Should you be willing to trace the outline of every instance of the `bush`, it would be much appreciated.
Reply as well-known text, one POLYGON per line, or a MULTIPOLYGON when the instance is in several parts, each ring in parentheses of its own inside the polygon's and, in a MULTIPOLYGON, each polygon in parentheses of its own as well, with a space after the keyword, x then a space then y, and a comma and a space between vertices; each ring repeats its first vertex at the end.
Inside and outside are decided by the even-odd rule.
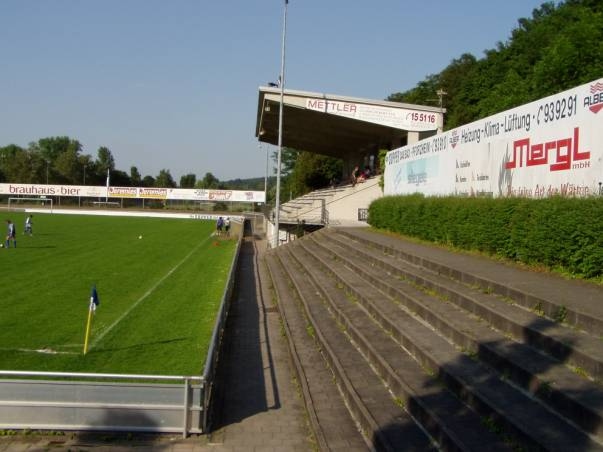
POLYGON ((420 194, 404 196, 387 196, 374 201, 369 208, 369 224, 375 227, 437 243, 441 243, 469 250, 476 250, 530 264, 540 264, 552 268, 560 268, 576 275, 587 277, 597 277, 603 275, 603 198, 565 198, 557 197, 542 199, 508 198, 494 198, 426 197, 420 194))

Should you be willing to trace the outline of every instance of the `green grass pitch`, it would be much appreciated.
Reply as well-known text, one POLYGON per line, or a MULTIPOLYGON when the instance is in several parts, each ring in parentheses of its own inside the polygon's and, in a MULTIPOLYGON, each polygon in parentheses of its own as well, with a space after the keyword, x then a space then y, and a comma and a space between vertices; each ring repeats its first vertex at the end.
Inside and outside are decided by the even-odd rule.
POLYGON ((2 237, 4 243, 7 217, 17 226, 17 248, 0 248, 0 370, 12 370, 179 375, 199 375, 202 371, 213 328, 236 246, 236 240, 218 240, 212 236, 215 222, 198 220, 44 214, 33 214, 33 237, 23 235, 25 213, 4 213, 2 237), (91 288, 94 283, 97 288, 101 304, 93 317, 88 354, 82 355, 91 288))

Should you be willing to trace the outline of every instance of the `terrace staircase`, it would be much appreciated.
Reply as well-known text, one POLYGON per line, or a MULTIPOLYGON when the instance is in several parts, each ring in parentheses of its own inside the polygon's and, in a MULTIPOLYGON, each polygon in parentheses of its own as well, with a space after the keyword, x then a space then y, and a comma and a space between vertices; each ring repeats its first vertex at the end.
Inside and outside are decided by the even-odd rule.
POLYGON ((265 256, 308 416, 319 450, 427 451, 432 450, 477 451, 520 450, 603 451, 603 288, 519 269, 479 257, 447 252, 438 247, 417 244, 361 228, 327 228, 267 252, 265 256))
POLYGON ((281 204, 280 222, 284 224, 295 224, 302 222, 308 225, 338 225, 356 226, 362 224, 358 218, 358 208, 367 208, 373 200, 382 197, 382 191, 379 185, 379 177, 373 177, 363 182, 355 185, 347 184, 316 190, 281 204))

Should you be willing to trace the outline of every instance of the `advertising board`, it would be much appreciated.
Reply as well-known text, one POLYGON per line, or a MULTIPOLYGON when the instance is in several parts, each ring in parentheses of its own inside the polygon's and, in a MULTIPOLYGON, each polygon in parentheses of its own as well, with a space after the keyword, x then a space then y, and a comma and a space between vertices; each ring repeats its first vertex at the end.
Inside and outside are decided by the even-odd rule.
POLYGON ((85 186, 55 185, 34 184, 0 183, 0 195, 35 197, 57 196, 62 197, 115 198, 126 198, 176 200, 211 201, 254 202, 261 203, 265 202, 265 191, 197 189, 159 188, 149 187, 85 186))
POLYGON ((555 195, 584 197, 599 194, 603 180, 603 111, 603 78, 572 89, 474 122, 401 148, 390 151, 386 157, 384 194, 390 195, 420 192, 427 195, 514 196, 537 198, 555 195))

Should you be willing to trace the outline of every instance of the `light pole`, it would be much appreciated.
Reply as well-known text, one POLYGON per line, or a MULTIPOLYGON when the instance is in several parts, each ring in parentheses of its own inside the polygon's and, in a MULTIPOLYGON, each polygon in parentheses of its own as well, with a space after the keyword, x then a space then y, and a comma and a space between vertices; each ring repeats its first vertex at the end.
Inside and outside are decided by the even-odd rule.
MULTIPOLYGON (((267 184, 268 178, 269 162, 268 153, 268 149, 266 146, 266 161, 265 178, 264 185, 265 199, 264 203, 266 207, 267 204, 267 190, 268 182, 267 184)), ((258 145, 258 149, 262 150, 262 146, 260 142, 258 145)))
POLYGON ((46 160, 46 185, 48 185, 49 181, 49 160, 46 160))
POLYGON ((444 120, 443 101, 443 97, 447 95, 448 93, 443 90, 441 88, 436 91, 439 100, 439 104, 441 119, 441 124, 438 125, 438 129, 437 133, 441 133, 443 132, 444 120))
POLYGON ((276 185, 275 216, 275 233, 273 239, 273 247, 277 247, 279 243, 280 207, 280 187, 281 165, 282 144, 283 124, 284 95, 285 77, 285 53, 286 31, 287 10, 288 0, 285 0, 284 5, 282 42, 281 53, 280 93, 279 120, 278 140, 276 185))
POLYGON ((83 165, 83 185, 85 185, 86 177, 86 165, 83 165))

